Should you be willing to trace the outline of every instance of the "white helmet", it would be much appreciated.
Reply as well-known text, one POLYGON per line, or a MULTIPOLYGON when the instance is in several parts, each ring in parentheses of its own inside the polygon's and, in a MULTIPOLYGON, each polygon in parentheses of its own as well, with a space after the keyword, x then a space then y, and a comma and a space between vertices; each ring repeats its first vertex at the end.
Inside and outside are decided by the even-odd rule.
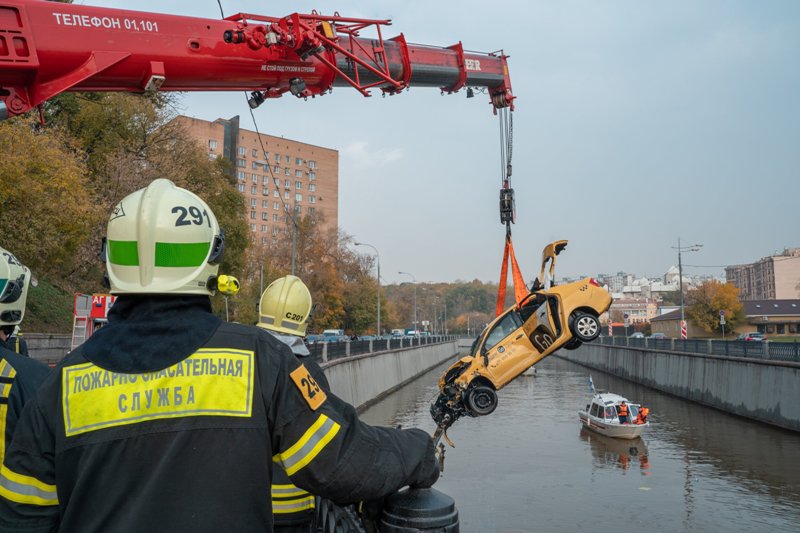
POLYGON ((216 278, 224 246, 224 235, 213 213, 206 203, 192 192, 176 186, 169 180, 157 179, 148 186, 125 197, 114 209, 108 223, 104 254, 112 294, 132 293, 147 294, 171 293, 209 295, 216 287, 216 278))
POLYGON ((257 326, 280 333, 298 336, 305 336, 307 323, 312 307, 312 301, 310 291, 300 278, 291 275, 287 275, 272 282, 261 296, 259 307, 259 322, 257 326))
POLYGON ((32 277, 30 270, 19 262, 14 255, 0 247, 0 326, 15 325, 19 324, 23 319, 28 290, 32 277))

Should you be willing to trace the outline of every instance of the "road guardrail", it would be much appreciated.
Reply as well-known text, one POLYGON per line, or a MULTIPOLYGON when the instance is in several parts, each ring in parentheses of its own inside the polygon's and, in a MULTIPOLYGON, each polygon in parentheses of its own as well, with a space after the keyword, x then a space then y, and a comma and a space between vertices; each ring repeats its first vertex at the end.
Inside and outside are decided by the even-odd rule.
POLYGON ((612 346, 619 346, 648 349, 739 358, 749 358, 780 361, 800 362, 800 343, 796 342, 752 341, 747 341, 712 339, 658 339, 602 336, 598 340, 601 344, 612 346))

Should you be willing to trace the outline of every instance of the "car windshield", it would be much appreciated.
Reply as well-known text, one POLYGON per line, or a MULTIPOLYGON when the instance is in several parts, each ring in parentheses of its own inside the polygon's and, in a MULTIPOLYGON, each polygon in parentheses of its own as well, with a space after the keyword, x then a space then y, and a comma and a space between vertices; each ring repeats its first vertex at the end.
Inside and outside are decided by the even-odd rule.
POLYGON ((513 310, 497 322, 487 336, 484 345, 484 350, 489 350, 522 325, 522 321, 517 312, 513 311, 513 310))

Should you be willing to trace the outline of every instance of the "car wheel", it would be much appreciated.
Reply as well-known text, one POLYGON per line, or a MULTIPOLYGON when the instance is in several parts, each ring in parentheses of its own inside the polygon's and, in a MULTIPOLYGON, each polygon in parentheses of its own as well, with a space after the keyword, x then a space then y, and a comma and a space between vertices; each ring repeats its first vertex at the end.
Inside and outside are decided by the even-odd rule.
POLYGON ((493 412, 497 406, 498 400, 496 392, 488 386, 477 386, 467 391, 465 395, 465 404, 469 413, 473 416, 484 416, 493 412))
POLYGON ((565 349, 570 350, 574 350, 580 347, 583 343, 582 341, 577 338, 572 338, 571 340, 567 342, 564 346, 565 349))
POLYGON ((581 312, 578 312, 572 315, 571 328, 572 334, 579 340, 583 342, 591 342, 599 336, 601 330, 599 321, 597 317, 593 315, 581 312))

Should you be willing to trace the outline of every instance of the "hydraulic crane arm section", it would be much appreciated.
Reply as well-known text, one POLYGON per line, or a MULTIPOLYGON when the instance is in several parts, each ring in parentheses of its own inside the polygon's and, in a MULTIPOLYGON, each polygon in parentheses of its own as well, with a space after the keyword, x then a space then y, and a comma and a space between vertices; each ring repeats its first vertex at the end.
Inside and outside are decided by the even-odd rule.
POLYGON ((374 87, 393 95, 411 86, 438 87, 444 92, 453 93, 464 87, 485 88, 495 109, 514 106, 506 57, 502 52, 487 54, 465 52, 461 43, 445 48, 408 44, 403 35, 384 41, 380 29, 392 22, 385 20, 365 20, 331 16, 294 14, 282 19, 241 13, 223 20, 215 20, 31 0, 0 0, 0 119, 21 114, 64 91, 252 91, 251 107, 288 92, 299 97, 323 95, 335 86, 351 86, 367 96, 374 87), (363 39, 358 33, 373 27, 378 36, 363 39))

